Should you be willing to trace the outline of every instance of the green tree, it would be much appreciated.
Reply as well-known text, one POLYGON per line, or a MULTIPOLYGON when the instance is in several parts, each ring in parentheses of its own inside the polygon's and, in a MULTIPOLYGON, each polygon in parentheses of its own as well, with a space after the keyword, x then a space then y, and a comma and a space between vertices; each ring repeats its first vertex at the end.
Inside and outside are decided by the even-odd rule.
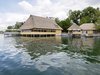
POLYGON ((100 12, 99 8, 88 7, 82 10, 83 11, 78 10, 72 11, 73 10, 69 10, 68 18, 64 20, 61 20, 61 22, 58 18, 54 21, 58 22, 56 23, 62 27, 64 32, 66 32, 68 28, 71 24, 71 20, 72 21, 77 24, 80 25, 84 23, 95 23, 96 25, 96 27, 99 31, 100 29, 100 12))
POLYGON ((13 29, 13 26, 8 26, 7 29, 13 29))
POLYGON ((97 30, 100 31, 100 11, 98 7, 97 10, 97 14, 96 12, 97 18, 97 19, 95 23, 96 27, 97 30))
POLYGON ((83 13, 79 10, 75 11, 70 11, 69 18, 75 23, 79 25, 79 21, 81 17, 81 13, 83 13))
POLYGON ((100 30, 100 16, 96 22, 95 21, 96 28, 99 32, 100 30))
POLYGON ((60 21, 59 18, 55 18, 55 22, 59 25, 60 21))
POLYGON ((16 22, 15 27, 14 25, 14 29, 19 29, 23 24, 23 22, 16 22))
POLYGON ((63 32, 67 32, 67 29, 70 27, 71 23, 70 19, 68 18, 64 20, 62 20, 59 22, 59 26, 62 27, 63 31, 63 32))
POLYGON ((91 21, 89 17, 90 16, 85 16, 80 19, 80 24, 86 23, 90 23, 91 21))
MULTIPOLYGON (((86 23, 95 23, 97 19, 98 15, 97 17, 97 9, 96 9, 92 7, 89 7, 85 8, 82 12, 82 18, 86 18, 87 22, 86 20, 86 23)), ((81 20, 82 20, 82 19, 81 18, 81 20)), ((83 21, 83 23, 84 23, 84 22, 83 21)))

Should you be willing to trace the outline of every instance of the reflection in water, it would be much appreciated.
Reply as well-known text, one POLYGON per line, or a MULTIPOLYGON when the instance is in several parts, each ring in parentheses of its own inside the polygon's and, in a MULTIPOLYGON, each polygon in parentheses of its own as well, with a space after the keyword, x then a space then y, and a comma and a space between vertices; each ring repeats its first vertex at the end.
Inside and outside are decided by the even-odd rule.
MULTIPOLYGON (((32 38, 22 37, 21 36, 20 41, 23 42, 24 46, 24 48, 28 49, 25 51, 27 52, 32 56, 32 60, 33 59, 41 55, 46 55, 44 54, 49 53, 56 52, 57 48, 54 46, 59 46, 57 45, 61 44, 61 39, 60 41, 61 37, 57 37, 59 38, 55 37, 43 38, 38 38, 40 37, 36 38, 32 38)), ((18 41, 18 40, 17 39, 17 41, 18 41)))
POLYGON ((21 37, 16 39, 16 40, 18 44, 21 43, 22 43, 24 48, 26 48, 26 52, 28 52, 28 54, 32 56, 32 59, 36 58, 42 55, 55 53, 56 52, 64 52, 68 53, 72 56, 74 55, 72 54, 78 53, 78 55, 83 55, 84 58, 86 58, 86 60, 90 62, 99 63, 100 61, 100 49, 99 51, 100 47, 99 45, 100 43, 100 39, 98 38, 84 38, 86 37, 78 38, 72 38, 62 37, 58 36, 60 37, 52 37, 42 38, 44 37, 40 38, 41 37, 35 38, 21 37))
MULTIPOLYGON (((72 38, 70 39, 69 37, 68 42, 68 47, 66 48, 65 49, 71 52, 78 53, 82 55, 83 55, 84 58, 86 58, 86 60, 93 63, 93 62, 96 63, 100 63, 100 45, 99 47, 100 43, 100 39, 98 38, 87 38, 83 37, 81 38, 72 38)), ((64 40, 64 42, 65 42, 65 41, 64 40)))
MULTIPOLYGON (((70 66, 68 67, 72 66, 69 64, 72 63, 72 59, 71 61, 70 57, 67 56, 69 55, 64 52, 59 52, 61 53, 56 53, 43 55, 38 58, 34 59, 36 60, 35 63, 36 68, 37 68, 41 71, 45 71, 46 70, 50 67, 61 68, 67 67, 70 66)), ((81 61, 80 59, 79 61, 81 61)), ((83 61, 83 63, 84 63, 84 62, 83 61)))
MULTIPOLYGON (((55 53, 51 54, 47 55, 49 54, 45 55, 43 55, 35 59, 33 60, 35 60, 35 64, 34 64, 36 68, 37 69, 44 74, 46 71, 48 75, 49 73, 48 71, 50 71, 51 69, 52 73, 50 73, 51 75, 55 75, 57 72, 58 74, 57 75, 81 75, 79 74, 84 75, 92 75, 96 74, 99 75, 100 74, 99 69, 100 67, 97 66, 100 66, 100 65, 95 65, 94 67, 94 64, 90 64, 91 66, 88 65, 88 63, 87 65, 83 59, 75 59, 68 56, 70 55, 64 52, 58 52, 60 53, 55 53), (53 72, 54 74, 52 74, 53 72)), ((76 55, 72 55, 75 57, 76 57, 76 55)))
POLYGON ((39 38, 19 37, 6 37, 0 36, 0 44, 0 64, 3 64, 1 65, 0 66, 0 75, 100 75, 100 38, 83 38, 85 37, 80 38, 76 38, 58 37, 49 37, 45 38, 43 37, 39 38))

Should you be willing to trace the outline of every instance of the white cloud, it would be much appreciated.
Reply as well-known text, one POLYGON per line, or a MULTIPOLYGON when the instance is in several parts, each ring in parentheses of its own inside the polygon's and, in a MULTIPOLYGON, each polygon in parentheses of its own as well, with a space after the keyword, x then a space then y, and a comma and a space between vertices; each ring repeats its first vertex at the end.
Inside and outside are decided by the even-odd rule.
POLYGON ((43 16, 47 16, 58 17, 62 19, 67 17, 65 16, 68 16, 68 14, 67 14, 70 9, 75 10, 79 10, 84 8, 89 5, 87 3, 86 4, 84 0, 77 0, 79 1, 75 0, 54 0, 56 1, 52 0, 37 0, 36 4, 34 5, 31 4, 27 1, 23 1, 19 2, 19 5, 25 10, 26 10, 27 13, 35 15, 43 16))
POLYGON ((91 6, 91 3, 93 7, 100 7, 99 3, 100 5, 100 3, 97 2, 100 0, 94 0, 96 1, 92 0, 36 0, 35 6, 33 3, 33 6, 31 2, 31 4, 27 1, 23 1, 19 2, 19 5, 25 10, 26 10, 27 13, 35 15, 43 16, 47 16, 58 17, 62 19, 67 17, 65 16, 68 16, 68 12, 70 9, 75 10, 81 10, 89 6, 91 6), (95 5, 92 4, 93 2, 94 4, 95 5))
POLYGON ((7 26, 12 25, 14 25, 17 21, 21 22, 19 21, 25 21, 28 17, 29 16, 25 14, 15 13, 0 13, 0 28, 1 30, 6 28, 7 26))
POLYGON ((7 13, 9 12, 4 13, 0 13, 0 27, 4 28, 9 25, 12 25, 16 23, 16 21, 22 21, 26 20, 29 15, 31 14, 41 16, 47 17, 45 16, 54 17, 60 17, 58 18, 63 19, 67 17, 68 16, 68 12, 70 9, 75 10, 81 10, 87 7, 87 6, 91 6, 92 5, 94 7, 100 7, 100 3, 99 3, 100 1, 98 0, 93 1, 95 0, 38 0, 34 1, 37 3, 29 3, 28 0, 22 0, 18 3, 18 7, 19 5, 23 10, 21 11, 25 14, 19 13, 12 13, 14 12, 7 13))
POLYGON ((33 6, 27 2, 25 1, 23 1, 18 4, 26 10, 29 11, 34 8, 33 7, 33 6))
POLYGON ((60 17, 58 18, 63 19, 67 17, 68 16, 68 12, 70 9, 73 10, 81 10, 89 6, 91 6, 91 2, 92 3, 96 2, 95 3, 94 5, 92 4, 93 7, 100 7, 100 4, 99 6, 100 3, 98 3, 97 4, 98 0, 94 1, 88 0, 36 0, 35 6, 34 3, 32 6, 32 3, 27 2, 29 1, 23 1, 19 2, 19 4, 26 12, 26 13, 40 16, 45 16, 56 17, 60 17))
POLYGON ((99 5, 100 4, 100 0, 86 0, 87 3, 93 5, 99 5))
POLYGON ((62 5, 61 6, 59 2, 55 3, 53 3, 49 0, 37 0, 37 3, 36 4, 32 6, 31 4, 26 1, 23 1, 18 4, 22 7, 22 8, 26 10, 27 13, 41 16, 50 16, 57 17, 61 17, 62 13, 63 15, 67 15, 66 14, 65 10, 64 9, 66 8, 62 5), (63 12, 62 10, 63 10, 64 10, 63 12), (31 6, 31 7, 30 8, 30 6, 31 6), (27 8, 28 8, 28 9, 27 10, 27 8))

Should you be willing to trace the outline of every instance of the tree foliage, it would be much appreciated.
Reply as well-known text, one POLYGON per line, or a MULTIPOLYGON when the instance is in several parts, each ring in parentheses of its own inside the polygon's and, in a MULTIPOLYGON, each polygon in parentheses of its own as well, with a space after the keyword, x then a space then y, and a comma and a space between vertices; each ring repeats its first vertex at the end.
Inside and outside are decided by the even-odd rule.
POLYGON ((7 29, 13 29, 13 26, 8 26, 7 29))
POLYGON ((89 17, 90 16, 85 16, 80 19, 80 24, 86 23, 90 23, 91 21, 89 17))
POLYGON ((14 29, 19 29, 23 24, 23 22, 16 22, 15 27, 14 25, 14 29))
POLYGON ((87 23, 95 23, 97 19, 98 15, 97 17, 97 10, 95 8, 91 7, 88 7, 82 11, 82 17, 86 17, 87 21, 87 23), (88 16, 88 20, 87 18, 88 16))
POLYGON ((61 20, 61 21, 57 18, 56 20, 57 24, 61 26, 62 27, 64 32, 66 32, 69 27, 70 27, 71 23, 71 21, 77 24, 78 25, 80 25, 84 23, 95 23, 96 25, 96 27, 99 31, 100 29, 100 12, 99 8, 88 7, 82 10, 76 10, 74 11, 70 10, 69 13, 68 18, 64 19, 66 20, 61 20))
POLYGON ((71 20, 75 23, 79 25, 85 23, 95 23, 97 21, 98 17, 99 15, 100 17, 100 13, 98 12, 100 12, 98 8, 96 9, 92 7, 88 7, 86 8, 81 11, 80 10, 76 11, 72 11, 69 16, 71 20))
POLYGON ((63 29, 63 32, 67 32, 67 28, 69 28, 71 24, 71 20, 68 18, 64 20, 61 20, 60 22, 60 20, 56 18, 55 20, 59 26, 63 29))
POLYGON ((23 24, 23 22, 16 22, 16 24, 12 26, 8 26, 7 29, 19 29, 23 24))
POLYGON ((74 11, 70 12, 69 18, 75 23, 79 25, 79 21, 81 17, 81 13, 82 13, 79 9, 78 11, 74 11))
POLYGON ((97 14, 96 12, 97 16, 97 19, 95 23, 96 24, 96 28, 99 32, 100 30, 100 11, 97 7, 97 14))

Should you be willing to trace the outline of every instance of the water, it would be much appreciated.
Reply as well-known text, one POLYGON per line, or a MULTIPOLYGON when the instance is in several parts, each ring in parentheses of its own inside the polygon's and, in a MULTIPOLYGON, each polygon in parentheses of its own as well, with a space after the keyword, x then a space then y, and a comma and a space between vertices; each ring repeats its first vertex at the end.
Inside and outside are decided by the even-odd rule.
POLYGON ((43 38, 36 37, 38 38, 19 37, 5 37, 2 35, 0 35, 0 75, 100 75, 100 39, 99 37, 91 38, 76 38, 58 37, 53 37, 43 38))

